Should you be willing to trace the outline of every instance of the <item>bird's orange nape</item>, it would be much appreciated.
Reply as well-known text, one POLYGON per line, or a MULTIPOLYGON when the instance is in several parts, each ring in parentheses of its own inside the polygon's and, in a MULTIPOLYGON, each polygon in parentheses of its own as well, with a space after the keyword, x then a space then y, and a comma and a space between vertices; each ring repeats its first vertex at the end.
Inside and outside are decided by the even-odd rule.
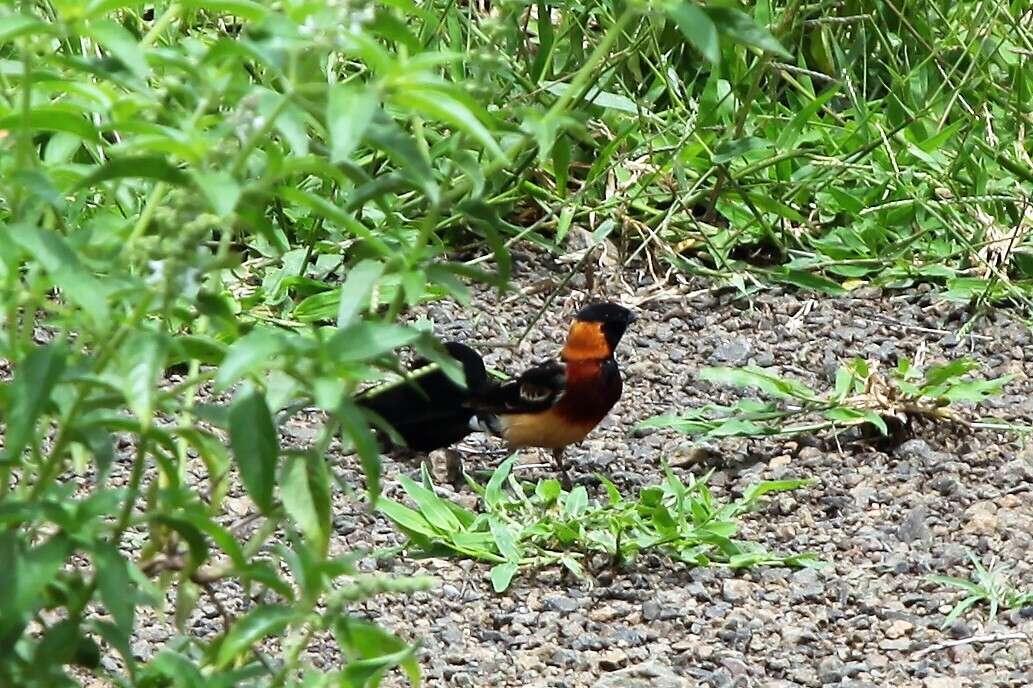
POLYGON ((601 322, 575 320, 572 324, 564 347, 561 353, 561 358, 566 361, 589 360, 601 360, 609 357, 613 352, 603 332, 601 322))

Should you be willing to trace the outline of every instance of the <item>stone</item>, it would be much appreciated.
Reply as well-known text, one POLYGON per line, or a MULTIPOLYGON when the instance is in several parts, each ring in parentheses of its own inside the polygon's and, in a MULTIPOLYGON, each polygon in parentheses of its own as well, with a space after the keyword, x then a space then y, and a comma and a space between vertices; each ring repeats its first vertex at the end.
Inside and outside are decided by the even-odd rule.
POLYGON ((896 534, 899 540, 906 543, 911 543, 917 541, 927 542, 931 540, 931 533, 926 523, 927 515, 927 510, 924 506, 920 506, 913 509, 908 512, 898 528, 896 534))
POLYGON ((545 597, 544 604, 544 609, 551 611, 555 611, 563 613, 570 613, 578 609, 578 603, 574 598, 563 596, 545 597))
POLYGON ((781 636, 784 644, 792 646, 814 639, 814 633, 808 629, 796 626, 784 626, 781 630, 781 636))
POLYGON ((620 649, 612 648, 602 652, 599 657, 598 662, 599 668, 604 671, 614 671, 627 663, 628 657, 627 653, 620 649))
POLYGON ((733 365, 738 365, 744 363, 749 357, 752 352, 752 346, 747 338, 740 336, 725 341, 718 345, 711 356, 711 361, 733 365))
POLYGON ((979 535, 991 535, 996 531, 998 524, 997 510, 996 505, 988 501, 981 501, 972 505, 964 512, 964 521, 963 530, 979 535))
POLYGON ((908 640, 902 639, 892 640, 894 639, 882 640, 878 645, 880 649, 888 651, 903 651, 909 648, 910 644, 908 640))
POLYGON ((750 599, 752 586, 749 581, 736 578, 724 580, 722 588, 722 595, 725 601, 732 603, 741 602, 750 599))
POLYGON ((817 600, 823 596, 825 591, 825 585, 819 578, 817 571, 809 568, 804 568, 793 573, 790 577, 790 596, 793 601, 817 600))
POLYGON ((560 667, 573 667, 577 666, 579 658, 579 654, 573 650, 561 648, 556 650, 551 656, 548 661, 549 665, 560 667))
POLYGON ((967 680, 943 676, 936 677, 925 677, 922 684, 923 688, 959 688, 970 684, 967 680))
POLYGON ((625 668, 611 673, 602 677, 592 684, 592 688, 690 688, 689 682, 675 673, 672 669, 654 660, 625 668))
POLYGON ((845 667, 844 662, 835 656, 828 656, 821 660, 818 667, 818 677, 822 684, 838 683, 845 677, 845 667))
POLYGON ((902 619, 897 619, 892 622, 885 632, 886 637, 890 639, 899 639, 910 633, 913 629, 914 625, 902 619))

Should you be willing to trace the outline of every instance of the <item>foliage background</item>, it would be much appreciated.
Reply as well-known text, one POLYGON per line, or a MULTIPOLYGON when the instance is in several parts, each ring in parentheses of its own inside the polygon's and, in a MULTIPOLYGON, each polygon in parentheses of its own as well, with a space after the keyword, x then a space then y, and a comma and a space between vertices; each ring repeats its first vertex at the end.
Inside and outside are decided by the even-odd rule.
POLYGON ((338 434, 353 445, 364 466, 369 501, 378 495, 379 466, 366 420, 349 399, 355 389, 395 366, 394 350, 407 345, 441 360, 427 327, 397 323, 407 308, 436 297, 466 298, 470 279, 505 287, 510 270, 506 244, 519 239, 559 250, 573 227, 618 242, 629 261, 706 274, 747 291, 772 280, 835 294, 867 282, 899 287, 927 280, 977 307, 992 301, 1027 307, 1033 266, 1029 245, 1032 12, 1026 2, 679 2, 390 2, 199 0, 172 2, 28 0, 3 2, 0 20, 0 356, 6 361, 0 403, 5 426, 0 486, 0 679, 13 685, 67 685, 70 664, 96 671, 101 652, 121 655, 114 681, 127 685, 372 684, 397 664, 416 680, 411 651, 390 634, 349 616, 350 603, 379 591, 421 587, 427 582, 356 578, 349 557, 329 554, 331 476, 323 455, 338 434), (138 605, 158 605, 168 591, 181 621, 212 583, 236 579, 259 602, 215 639, 180 638, 146 666, 135 663, 130 647, 138 605), (279 447, 274 414, 301 401, 317 405, 328 417, 311 447, 300 452, 279 447), (238 478, 260 512, 259 527, 242 543, 226 526, 221 499, 238 478), (338 672, 316 680, 299 659, 313 635, 332 631, 348 661, 338 672), (202 486, 186 481, 187 466, 200 461, 209 478, 202 486), (127 533, 147 533, 144 551, 126 549, 127 533))

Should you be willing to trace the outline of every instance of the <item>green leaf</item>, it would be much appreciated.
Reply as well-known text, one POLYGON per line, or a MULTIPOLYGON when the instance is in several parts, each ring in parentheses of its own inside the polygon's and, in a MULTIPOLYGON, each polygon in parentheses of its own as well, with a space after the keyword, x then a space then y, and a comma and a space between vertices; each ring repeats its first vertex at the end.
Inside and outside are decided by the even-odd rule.
POLYGON ((184 0, 180 3, 185 7, 213 13, 219 13, 233 15, 257 23, 266 17, 272 11, 262 4, 253 0, 184 0))
POLYGON ((729 7, 714 5, 704 7, 702 11, 707 14, 720 33, 739 43, 773 53, 785 58, 792 59, 791 55, 771 33, 768 29, 760 26, 750 17, 740 10, 729 7))
POLYGON ((522 556, 522 552, 517 543, 517 537, 508 526, 496 518, 490 518, 489 523, 490 529, 494 540, 500 554, 509 561, 514 561, 518 562, 522 556))
MULTIPOLYGON (((812 124, 811 120, 829 101, 839 93, 838 84, 826 89, 794 114, 792 119, 779 133, 776 144, 779 149, 787 149, 792 147, 797 143, 799 135, 804 129, 805 125, 812 124)), ((855 209, 851 212, 859 212, 864 206, 849 194, 843 194, 847 202, 855 209)), ((828 190, 834 192, 839 190, 833 187, 828 190)), ((821 125, 818 121, 813 125, 821 125)))
POLYGON ((227 349, 221 342, 211 337, 200 335, 179 335, 170 343, 168 365, 196 360, 205 365, 219 365, 223 362, 227 349))
POLYGON ((52 342, 29 353, 15 368, 14 380, 8 393, 9 406, 6 412, 5 444, 0 462, 17 462, 30 439, 35 433, 36 423, 65 369, 68 352, 63 342, 52 342))
MULTIPOLYGON (((554 503, 560 496, 562 489, 560 481, 555 479, 547 479, 539 481, 536 487, 535 494, 546 505, 554 503)), ((605 483, 608 489, 612 487, 616 489, 611 482, 607 481, 605 483)))
POLYGON ((824 415, 830 420, 849 425, 855 425, 861 423, 869 423, 878 429, 883 436, 889 435, 889 431, 885 421, 879 414, 869 409, 857 409, 846 407, 839 407, 827 410, 824 415))
POLYGON ((336 414, 340 421, 343 430, 350 440, 359 456, 367 484, 367 492, 372 506, 375 507, 380 494, 381 484, 381 464, 376 440, 363 413, 351 401, 345 400, 336 410, 336 414))
POLYGON ((434 178, 433 171, 427 159, 413 139, 380 109, 375 115, 366 132, 366 142, 383 151, 410 181, 424 192, 432 203, 437 203, 440 199, 440 190, 434 178))
POLYGON ((429 538, 437 537, 438 533, 421 513, 387 498, 381 497, 377 504, 377 509, 404 530, 423 535, 429 538))
POLYGON ((669 414, 665 414, 649 418, 636 424, 635 429, 663 429, 670 428, 682 433, 693 435, 707 432, 713 424, 712 422, 699 420, 694 416, 681 416, 669 414))
POLYGON ((399 475, 399 481, 405 491, 416 504, 420 512, 432 526, 444 533, 458 532, 463 530, 462 525, 445 503, 443 499, 431 490, 424 487, 404 475, 399 475))
POLYGON ((401 666, 412 686, 420 686, 420 673, 419 664, 413 656, 413 649, 395 635, 376 625, 350 616, 343 616, 336 620, 334 627, 334 634, 340 647, 348 657, 357 658, 365 664, 359 672, 355 662, 350 662, 346 667, 346 681, 357 688, 364 688, 368 685, 366 672, 375 667, 375 673, 382 673, 395 666, 401 666))
POLYGON ((260 95, 258 103, 258 111, 264 118, 275 117, 273 125, 290 147, 292 153, 296 156, 306 156, 309 152, 309 138, 305 121, 305 112, 292 101, 282 107, 282 100, 291 100, 289 95, 276 92, 261 87, 257 89, 260 95))
POLYGON ((775 281, 793 285, 799 287, 816 291, 830 295, 837 296, 845 294, 846 290, 838 283, 816 274, 800 270, 781 268, 770 272, 771 278, 775 281))
POLYGON ((24 129, 35 130, 61 132, 72 134, 81 139, 95 143, 100 143, 101 135, 97 128, 79 111, 74 112, 60 105, 49 106, 41 105, 35 105, 25 118, 20 114, 14 114, 0 117, 0 129, 4 130, 19 131, 24 129))
POLYGON ((517 572, 519 564, 513 561, 494 565, 490 571, 490 577, 495 593, 503 593, 509 586, 514 576, 517 572))
POLYGON ((240 656, 251 651, 252 647, 258 644, 265 638, 279 635, 297 618, 297 614, 290 608, 278 605, 261 605, 236 621, 217 647, 216 669, 226 669, 240 656))
POLYGON ((84 3, 80 0, 53 0, 53 4, 59 12, 67 18, 70 12, 72 17, 79 16, 89 19, 105 15, 117 10, 136 7, 143 4, 147 0, 90 0, 84 3))
POLYGON ((960 382, 952 385, 944 392, 943 397, 952 402, 959 401, 978 403, 990 396, 999 394, 1007 383, 1012 380, 1014 376, 1010 374, 991 380, 975 380, 960 382))
POLYGON ((88 26, 88 34, 92 37, 120 61, 138 78, 146 79, 150 71, 146 56, 137 39, 121 25, 107 19, 92 20, 88 26))
POLYGON ((273 510, 273 491, 279 447, 277 434, 264 395, 253 389, 245 389, 236 396, 230 408, 229 422, 231 446, 239 468, 242 481, 249 495, 263 513, 268 515, 273 510))
POLYGON ((122 372, 120 383, 128 403, 143 428, 151 425, 159 378, 164 368, 168 346, 168 338, 161 333, 145 330, 139 330, 133 333, 122 348, 120 353, 122 372))
POLYGON ((259 327, 234 343, 227 352, 214 381, 216 391, 223 391, 247 374, 252 372, 262 364, 268 365, 271 359, 282 351, 283 344, 279 336, 272 330, 259 327))
POLYGON ((187 545, 189 552, 188 562, 184 570, 189 576, 208 559, 208 544, 204 534, 216 532, 219 527, 209 522, 206 528, 202 518, 181 518, 164 514, 153 514, 152 522, 168 528, 176 532, 187 545))
POLYGON ((776 433, 777 429, 769 425, 757 423, 753 421, 735 418, 722 420, 707 432, 707 436, 716 437, 751 436, 759 436, 776 433))
POLYGON ((853 372, 849 367, 839 367, 836 372, 834 388, 834 397, 840 401, 850 393, 852 385, 856 377, 853 372))
POLYGON ((954 607, 945 618, 941 628, 945 629, 949 627, 969 608, 980 601, 986 599, 985 592, 975 596, 967 597, 957 604, 954 607))
POLYGON ((18 36, 34 34, 43 34, 52 32, 53 28, 47 24, 25 14, 21 14, 5 13, 0 24, 0 43, 7 43, 18 36))
POLYGON ((368 303, 371 292, 384 271, 385 267, 383 263, 368 259, 359 262, 350 269, 340 291, 340 298, 337 314, 337 328, 345 328, 352 324, 354 320, 364 306, 368 303))
POLYGON ((922 388, 934 387, 959 378, 971 371, 979 368, 979 363, 971 358, 962 357, 941 365, 934 366, 928 369, 922 384, 922 388))
POLYGON ((340 679, 342 688, 367 688, 373 686, 379 686, 382 678, 389 670, 412 659, 413 650, 405 649, 394 653, 382 655, 372 658, 349 661, 340 675, 340 679))
MULTIPOLYGON (((624 95, 595 88, 591 88, 583 97, 583 102, 605 108, 637 115, 643 112, 650 112, 647 108, 640 103, 624 95)), ((547 86, 545 90, 558 96, 563 96, 570 90, 570 84, 563 82, 557 82, 547 86)), ((551 147, 546 149, 551 150, 551 147)))
POLYGON ((493 473, 485 489, 484 500, 489 509, 493 509, 500 505, 503 499, 502 488, 507 478, 510 474, 513 466, 517 458, 517 454, 513 454, 500 464, 493 473))
POLYGON ((411 343, 423 335, 419 331, 405 326, 388 323, 360 321, 338 331, 327 344, 327 349, 335 359, 340 362, 366 361, 390 352, 397 348, 411 343))
POLYGON ((351 214, 343 210, 324 198, 302 189, 283 186, 276 191, 283 199, 309 209, 319 215, 324 217, 348 232, 363 240, 364 244, 386 258, 396 255, 396 251, 389 247, 378 234, 372 231, 360 222, 351 214))
POLYGON ((95 543, 93 550, 93 557, 96 568, 96 577, 101 599, 114 621, 117 628, 128 637, 134 632, 135 602, 134 587, 129 572, 129 563, 117 548, 107 543, 95 543))
MULTIPOLYGON (((59 534, 22 554, 16 565, 15 572, 16 582, 13 605, 5 607, 5 614, 0 616, 0 629, 8 623, 3 618, 7 613, 16 618, 25 612, 31 612, 40 608, 45 602, 44 591, 54 580, 65 564, 72 551, 71 543, 65 535, 59 534)), ((12 566, 8 560, 4 567, 12 566)), ((0 592, 0 600, 4 594, 0 592)))
POLYGON ((761 149, 770 148, 772 144, 768 140, 752 136, 748 136, 738 139, 721 142, 715 149, 712 158, 713 164, 723 164, 742 157, 748 152, 761 149))
POLYGON ((91 274, 83 267, 76 252, 62 236, 53 231, 24 224, 8 225, 7 236, 39 262, 53 281, 62 291, 67 298, 81 307, 99 324, 107 323, 108 319, 107 295, 109 291, 106 285, 91 274))
POLYGON ((328 548, 331 529, 330 484, 329 474, 323 459, 307 453, 289 458, 284 466, 280 489, 284 508, 306 536, 316 547, 321 556, 325 556, 328 548))
POLYGON ((700 370, 700 378, 716 384, 722 384, 740 388, 754 387, 767 394, 781 398, 793 398, 810 401, 819 399, 815 392, 799 381, 782 378, 769 373, 763 369, 753 366, 749 366, 742 368, 714 367, 700 370))
POLYGON ((467 134, 477 141, 497 160, 505 160, 505 155, 489 131, 468 106, 441 88, 424 88, 420 82, 402 85, 392 96, 392 100, 398 105, 414 110, 430 118, 444 122, 467 134))
POLYGON ((789 491, 812 485, 815 481, 807 479, 786 479, 782 480, 770 480, 764 481, 750 485, 744 492, 742 497, 738 501, 738 505, 743 506, 747 506, 751 505, 767 494, 789 491))
POLYGON ((78 623, 70 619, 64 619, 52 624, 43 631, 43 635, 35 650, 33 661, 40 666, 59 666, 72 663, 75 652, 83 637, 80 633, 78 623))
POLYGON ((1003 284, 982 278, 968 277, 958 277, 947 280, 947 287, 946 298, 956 301, 968 301, 974 298, 987 296, 991 299, 1000 298, 1003 294, 1003 284))
POLYGON ((213 210, 221 217, 226 217, 232 214, 236 208, 242 193, 241 186, 232 175, 224 171, 214 172, 195 172, 194 177, 196 185, 205 196, 213 210))
POLYGON ((329 87, 326 119, 331 145, 331 162, 338 163, 348 160, 362 139, 380 105, 379 100, 375 92, 368 88, 360 87, 350 84, 339 83, 329 87))
POLYGON ((75 185, 74 190, 86 189, 94 186, 102 182, 116 179, 135 178, 150 179, 165 182, 173 185, 186 187, 190 185, 190 177, 184 172, 171 164, 164 157, 150 156, 129 156, 111 159, 100 166, 91 174, 75 185))
POLYGON ((706 12, 691 0, 676 0, 665 3, 664 9, 668 16, 674 20, 679 29, 692 46, 698 50, 706 60, 715 65, 720 63, 720 48, 717 28, 706 12))
POLYGON ((341 291, 337 289, 313 294, 303 299, 292 309, 291 314, 294 319, 303 323, 328 323, 340 309, 341 291))
MULTIPOLYGON (((496 276, 488 281, 500 288, 506 288, 511 272, 512 263, 506 243, 499 232, 504 226, 495 208, 480 200, 469 200, 460 203, 458 207, 478 229, 483 232, 488 246, 491 249, 496 266, 496 276)), ((482 279, 487 275, 483 275, 479 277, 482 279)))
POLYGON ((174 688, 207 688, 209 684, 200 672, 194 662, 179 653, 167 649, 161 651, 147 663, 146 673, 150 675, 156 672, 162 677, 168 679, 174 688))
POLYGON ((571 490, 567 495, 564 504, 563 512, 565 517, 571 519, 577 518, 583 514, 588 506, 587 490, 584 486, 578 485, 571 490))

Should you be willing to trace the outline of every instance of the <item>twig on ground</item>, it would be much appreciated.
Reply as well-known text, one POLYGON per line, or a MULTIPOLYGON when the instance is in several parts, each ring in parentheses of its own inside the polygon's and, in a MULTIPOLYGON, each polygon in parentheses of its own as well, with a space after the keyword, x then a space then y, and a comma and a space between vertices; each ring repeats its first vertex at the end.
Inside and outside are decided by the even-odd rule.
MULTIPOLYGON (((872 319, 907 331, 922 332, 922 333, 943 335, 952 334, 958 334, 949 330, 911 325, 901 322, 885 316, 877 315, 872 315, 872 319)), ((989 341, 994 337, 969 333, 962 336, 972 339, 979 339, 989 341)))
POLYGON ((1025 633, 1014 632, 1016 633, 996 633, 980 635, 975 635, 965 638, 937 643, 912 653, 911 658, 917 660, 931 653, 959 646, 973 644, 981 644, 1011 640, 1029 640, 1025 633))

